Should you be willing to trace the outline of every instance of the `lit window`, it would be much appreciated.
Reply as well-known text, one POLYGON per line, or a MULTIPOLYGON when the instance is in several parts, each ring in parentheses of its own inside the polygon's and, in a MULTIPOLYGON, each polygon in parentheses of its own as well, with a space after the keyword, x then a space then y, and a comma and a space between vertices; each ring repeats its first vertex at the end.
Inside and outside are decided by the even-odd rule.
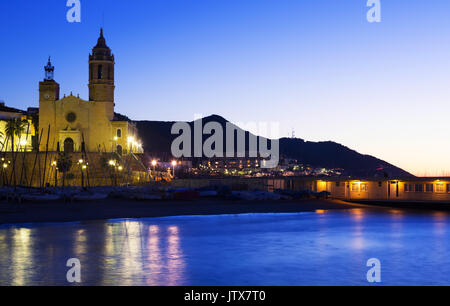
POLYGON ((368 184, 361 184, 361 192, 368 192, 368 184))
POLYGON ((432 184, 426 184, 426 192, 434 192, 434 185, 432 184))
POLYGON ((359 190, 360 184, 356 183, 352 183, 351 186, 351 191, 354 192, 359 192, 359 190))
POLYGON ((441 193, 445 192, 445 189, 444 184, 440 183, 436 184, 436 192, 441 193))

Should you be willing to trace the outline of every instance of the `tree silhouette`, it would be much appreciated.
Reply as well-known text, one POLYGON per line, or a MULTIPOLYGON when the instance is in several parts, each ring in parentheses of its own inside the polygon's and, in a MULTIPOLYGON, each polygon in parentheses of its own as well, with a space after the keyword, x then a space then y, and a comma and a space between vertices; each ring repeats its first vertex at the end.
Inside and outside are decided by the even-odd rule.
POLYGON ((16 159, 14 158, 15 146, 15 137, 16 137, 20 140, 21 137, 24 132, 25 134, 26 127, 28 123, 26 120, 22 120, 18 118, 8 119, 7 121, 5 129, 6 134, 7 138, 9 138, 11 142, 11 150, 13 154, 13 170, 12 168, 13 174, 14 186, 16 186, 16 163, 15 165, 16 159))
POLYGON ((72 161, 70 157, 67 153, 63 152, 64 153, 60 153, 57 160, 57 171, 61 172, 63 175, 63 180, 62 184, 63 188, 65 187, 65 183, 66 177, 67 172, 69 172, 72 166, 72 161))

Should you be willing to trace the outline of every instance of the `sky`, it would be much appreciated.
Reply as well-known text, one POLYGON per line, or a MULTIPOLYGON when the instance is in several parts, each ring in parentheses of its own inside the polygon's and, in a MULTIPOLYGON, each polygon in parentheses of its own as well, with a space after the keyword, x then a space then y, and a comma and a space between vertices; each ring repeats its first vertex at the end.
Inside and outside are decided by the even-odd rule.
POLYGON ((450 17, 450 2, 446 0, 381 0, 381 23, 369 23, 366 18, 368 9, 364 0, 81 0, 81 23, 68 23, 66 0, 0 0, 0 54, 2 73, 0 77, 0 98, 9 106, 25 109, 38 106, 38 82, 44 78, 44 67, 50 54, 55 68, 55 79, 61 86, 61 95, 73 93, 88 99, 88 56, 99 35, 99 28, 103 27, 106 40, 116 57, 116 111, 136 120, 192 121, 197 114, 207 115, 218 114, 235 123, 280 123, 279 136, 286 137, 291 135, 311 141, 335 141, 360 152, 378 157, 417 175, 450 175, 450 17))

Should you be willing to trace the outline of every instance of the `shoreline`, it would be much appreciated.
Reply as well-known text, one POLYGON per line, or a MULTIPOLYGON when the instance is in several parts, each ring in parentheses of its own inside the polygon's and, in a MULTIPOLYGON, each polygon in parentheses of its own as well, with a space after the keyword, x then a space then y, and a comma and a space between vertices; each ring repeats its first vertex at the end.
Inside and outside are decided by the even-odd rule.
POLYGON ((442 201, 417 201, 399 200, 395 201, 385 200, 346 200, 345 202, 350 204, 365 205, 375 208, 392 208, 408 210, 425 211, 442 211, 446 212, 450 211, 450 202, 442 201))
POLYGON ((133 219, 167 217, 182 216, 220 215, 279 213, 289 213, 312 212, 319 210, 342 210, 360 208, 377 208, 367 205, 331 200, 320 200, 312 199, 285 201, 231 201, 219 199, 203 199, 192 201, 134 201, 118 199, 109 199, 101 201, 65 203, 61 202, 49 203, 24 203, 20 204, 0 202, 0 225, 12 225, 77 222, 122 219, 133 219))

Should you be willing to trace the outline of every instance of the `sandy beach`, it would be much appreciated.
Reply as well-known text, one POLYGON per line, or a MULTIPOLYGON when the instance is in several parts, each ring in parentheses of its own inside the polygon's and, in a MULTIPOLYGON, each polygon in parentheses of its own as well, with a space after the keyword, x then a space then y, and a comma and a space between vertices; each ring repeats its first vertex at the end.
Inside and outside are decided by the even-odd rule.
POLYGON ((305 200, 285 201, 231 201, 220 199, 203 199, 192 201, 159 201, 155 202, 145 201, 136 201, 117 199, 107 199, 102 201, 90 202, 80 202, 66 203, 62 202, 48 203, 21 203, 23 204, 0 202, 0 224, 12 224, 58 222, 68 222, 113 219, 134 218, 143 218, 188 215, 211 215, 257 213, 289 213, 322 210, 350 209, 355 208, 368 207, 363 205, 346 203, 339 201, 309 199, 305 200))

